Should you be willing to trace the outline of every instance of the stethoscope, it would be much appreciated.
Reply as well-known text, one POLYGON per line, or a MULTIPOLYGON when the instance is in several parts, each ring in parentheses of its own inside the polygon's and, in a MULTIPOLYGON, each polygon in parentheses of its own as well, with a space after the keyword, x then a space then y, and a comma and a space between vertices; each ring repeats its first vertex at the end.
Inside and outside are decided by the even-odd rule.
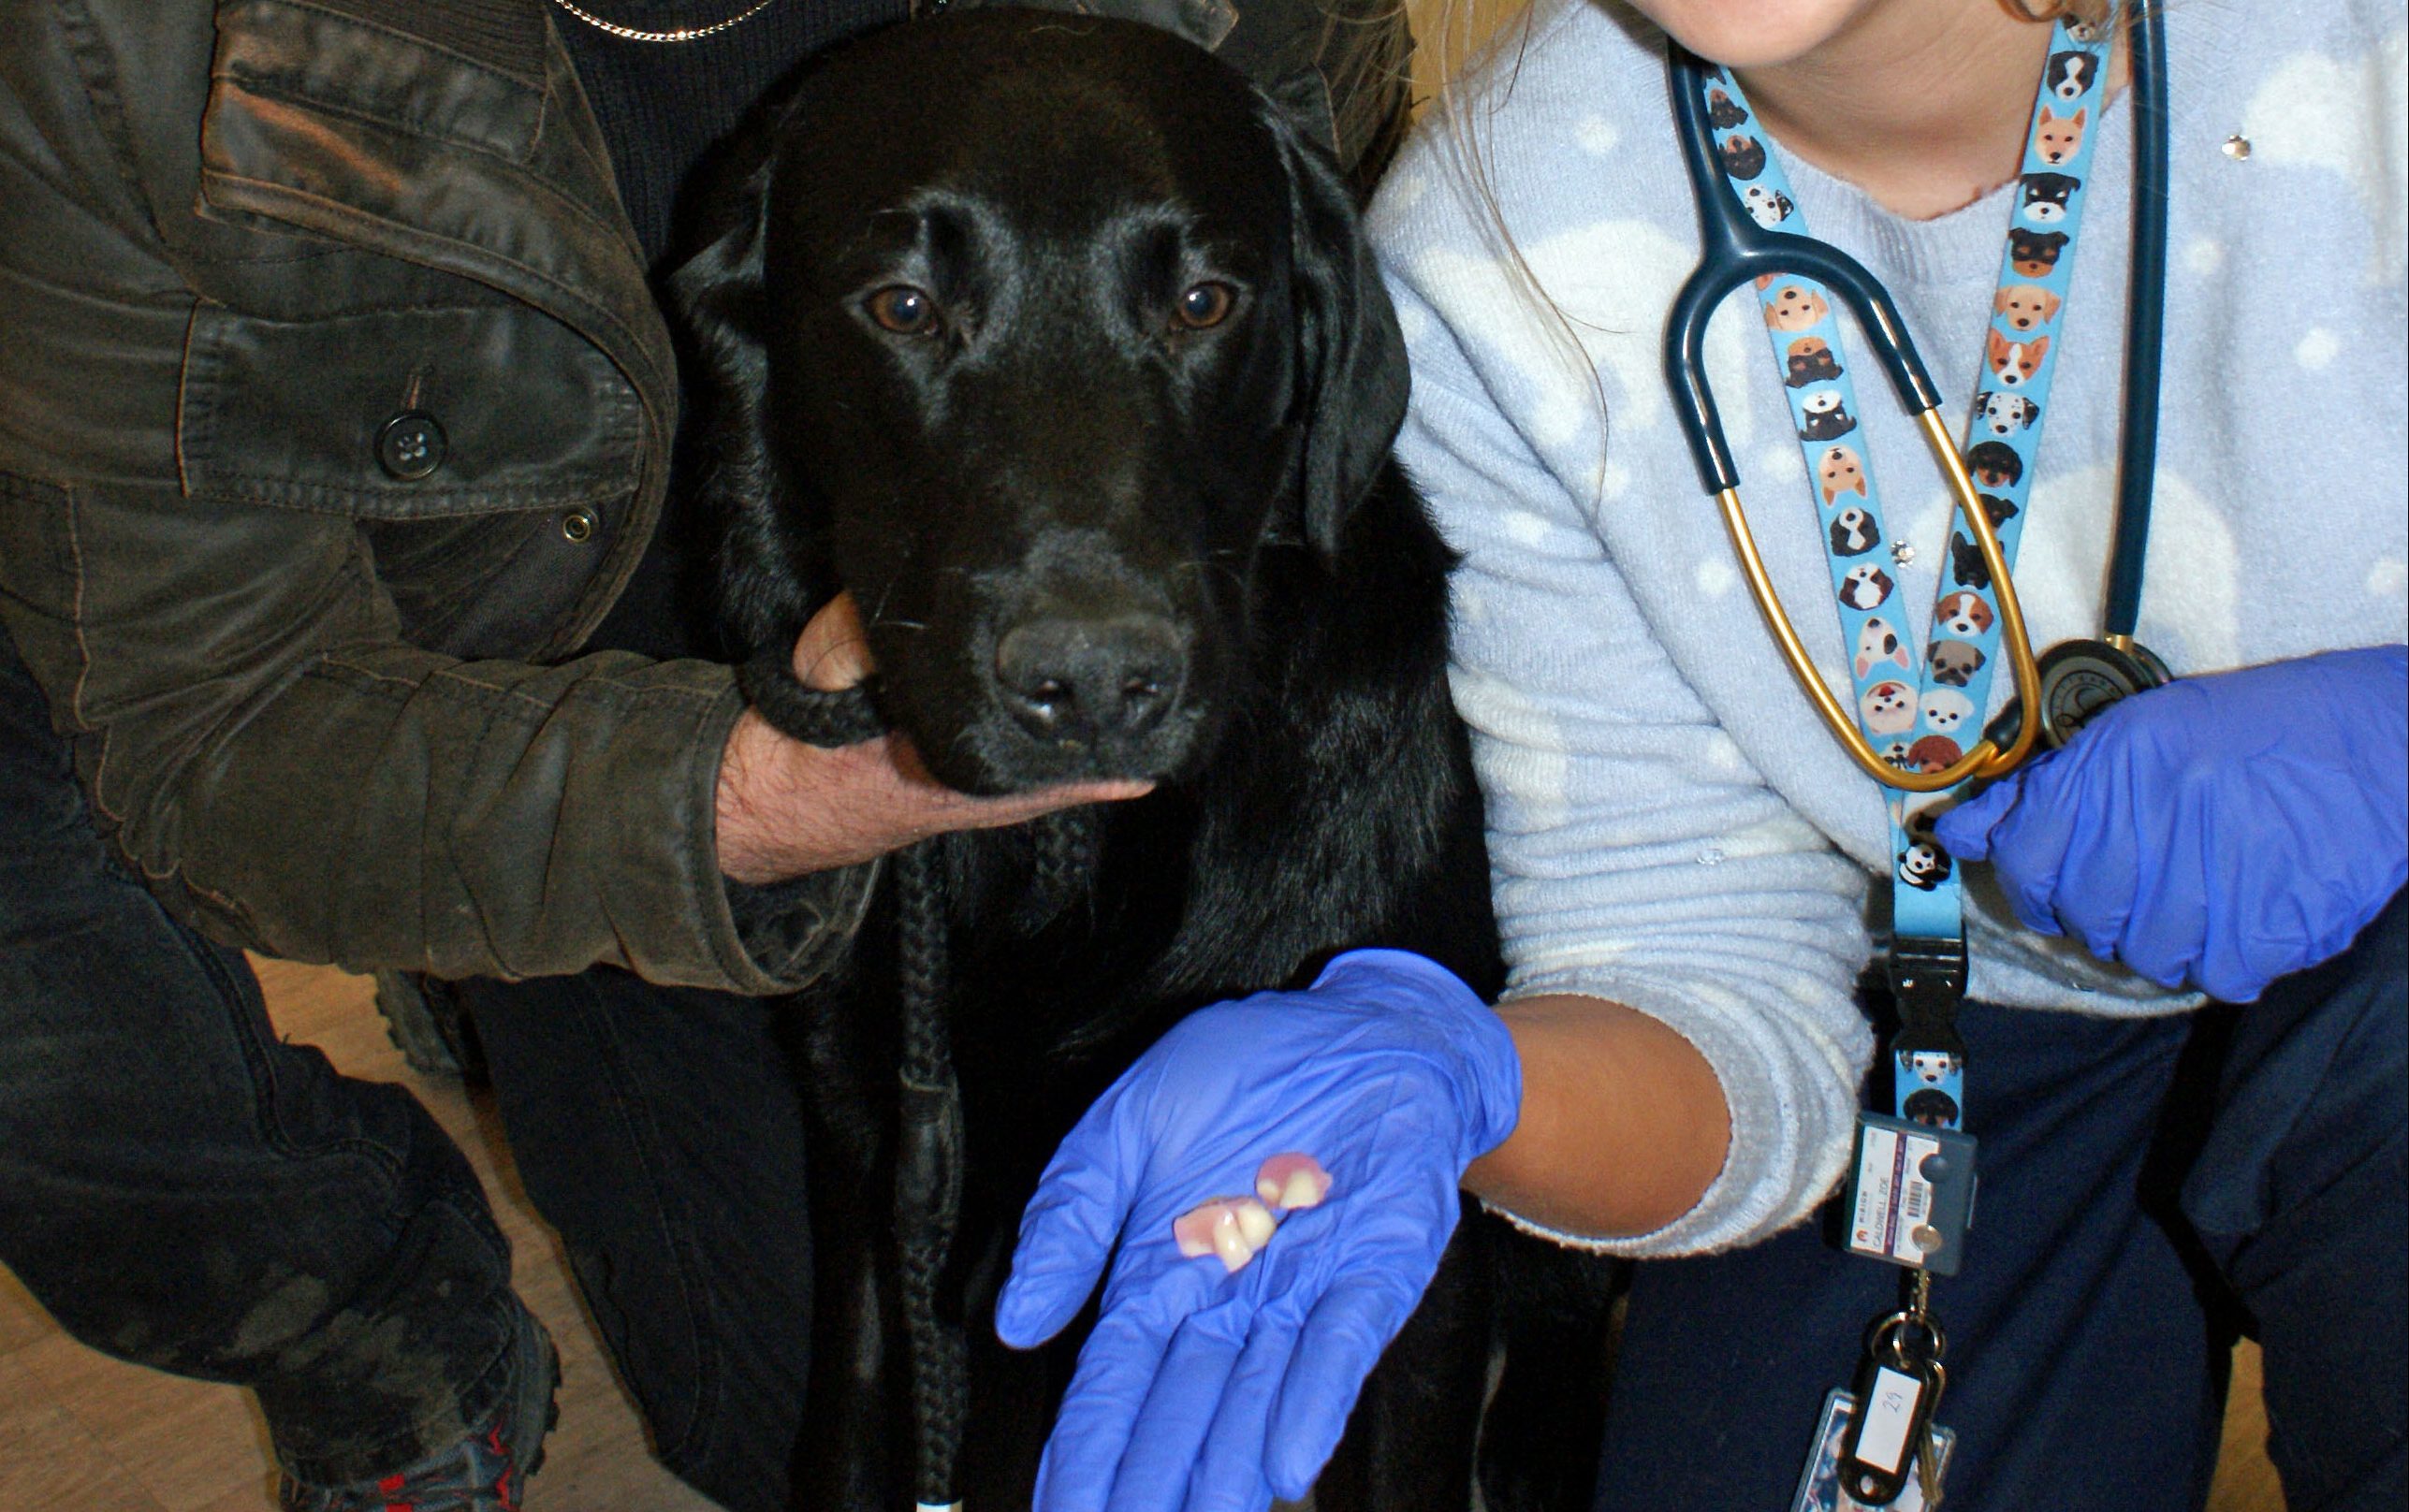
POLYGON ((2037 659, 1996 532, 1940 414, 1937 392, 1887 290, 1854 258, 1820 240, 1760 226, 1729 190, 1717 164, 1701 86, 1707 65, 1676 44, 1669 44, 1670 90, 1680 144, 1701 222, 1702 258, 1673 300, 1664 339, 1663 362, 1677 417, 1706 490, 1715 496, 1752 593, 1803 691, 1857 764, 1884 785, 1913 792, 1942 792, 1970 778, 1992 778, 2011 771, 2037 747, 2060 746, 2109 703, 2169 680, 2166 666, 2135 641, 2156 450, 2167 238, 2168 113, 2162 7, 2142 7, 2129 39, 2137 150, 2119 492, 2102 637, 2065 642, 2037 659), (1961 758, 1934 772, 1905 771, 1879 755, 1819 674, 1782 605, 1755 543, 1739 494, 1739 481, 1705 372, 1703 347, 1710 318, 1720 301, 1742 284, 1769 274, 1803 275, 1823 284, 1849 308, 1938 462, 1995 587, 2003 639, 2017 699, 1961 758))

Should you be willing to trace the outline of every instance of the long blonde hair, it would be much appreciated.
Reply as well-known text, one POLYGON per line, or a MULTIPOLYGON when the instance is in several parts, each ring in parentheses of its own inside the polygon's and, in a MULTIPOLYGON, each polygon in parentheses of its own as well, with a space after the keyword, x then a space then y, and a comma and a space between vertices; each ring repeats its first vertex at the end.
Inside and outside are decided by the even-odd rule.
MULTIPOLYGON (((1514 294, 1537 318, 1534 325, 1570 378, 1587 389, 1602 442, 1608 418, 1605 385, 1581 336, 1589 326, 1551 295, 1508 223, 1502 197, 1496 193, 1490 124, 1511 98, 1523 56, 1540 40, 1540 18, 1562 8, 1544 0, 1406 0, 1418 39, 1413 63, 1418 108, 1438 118, 1423 122, 1420 129, 1441 134, 1446 170, 1462 177, 1468 203, 1479 210, 1487 241, 1497 256, 1514 294), (1475 74, 1486 80, 1477 99, 1464 84, 1475 74)), ((1602 499, 1607 458, 1601 443, 1591 479, 1594 504, 1602 499)))

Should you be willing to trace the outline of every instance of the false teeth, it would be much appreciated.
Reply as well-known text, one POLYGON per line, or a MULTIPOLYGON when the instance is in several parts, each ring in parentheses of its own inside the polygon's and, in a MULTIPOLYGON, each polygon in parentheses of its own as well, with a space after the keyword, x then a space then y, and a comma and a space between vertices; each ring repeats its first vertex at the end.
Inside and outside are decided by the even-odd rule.
POLYGON ((1275 1214, 1317 1207, 1326 1198, 1333 1181, 1328 1172, 1310 1156, 1292 1153, 1272 1156, 1262 1163, 1256 1175, 1256 1197, 1229 1197, 1211 1199, 1180 1215, 1174 1223, 1174 1238, 1181 1254, 1190 1258, 1217 1256, 1230 1273, 1244 1268, 1270 1239, 1278 1227, 1275 1214))
POLYGON ((1204 1203, 1175 1219, 1173 1232, 1181 1255, 1190 1258, 1217 1255, 1228 1272, 1234 1272, 1247 1265, 1275 1232, 1276 1222, 1263 1204, 1250 1198, 1219 1198, 1204 1203))
POLYGON ((1256 1191, 1263 1202, 1274 1209, 1289 1211, 1316 1207, 1326 1198, 1332 1183, 1331 1175, 1311 1156, 1294 1153, 1275 1156, 1263 1162, 1256 1176, 1256 1191))

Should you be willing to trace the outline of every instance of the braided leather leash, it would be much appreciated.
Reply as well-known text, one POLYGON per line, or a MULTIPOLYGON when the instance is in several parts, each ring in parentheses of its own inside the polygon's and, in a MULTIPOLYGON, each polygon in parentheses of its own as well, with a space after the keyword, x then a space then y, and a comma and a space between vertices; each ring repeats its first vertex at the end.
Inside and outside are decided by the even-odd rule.
MULTIPOLYGON (((929 838, 896 853, 898 973, 903 1000, 898 1065, 898 1116, 893 1214, 898 1247, 899 1295, 909 1348, 910 1390, 914 1424, 916 1499, 925 1506, 952 1507, 956 1467, 968 1409, 967 1343, 962 1328, 941 1313, 939 1292, 958 1223, 961 1193, 960 1155, 963 1114, 945 1009, 950 976, 944 889, 936 840, 929 838)), ((832 691, 810 688, 795 676, 787 651, 773 646, 739 665, 737 682, 747 698, 776 729, 808 744, 830 749, 874 739, 887 732, 868 683, 832 691)))

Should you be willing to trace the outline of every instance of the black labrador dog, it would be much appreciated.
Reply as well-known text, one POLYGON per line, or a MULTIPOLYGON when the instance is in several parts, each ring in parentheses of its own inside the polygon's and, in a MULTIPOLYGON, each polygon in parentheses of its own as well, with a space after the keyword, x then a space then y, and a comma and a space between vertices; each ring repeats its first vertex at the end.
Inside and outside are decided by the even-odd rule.
MULTIPOLYGON (((1030 10, 982 9, 876 33, 815 64, 742 141, 732 192, 672 287, 699 373, 696 496, 715 530, 722 624, 765 711, 809 739, 839 740, 784 668, 804 620, 841 588, 856 598, 879 671, 870 702, 945 783, 984 793, 1104 776, 1155 779, 1154 793, 1022 827, 942 837, 891 864, 847 968, 797 1005, 812 1120, 817 1316, 798 1505, 868 1512, 957 1494, 983 1512, 1024 1506, 1079 1334, 1023 1356, 994 1341, 990 1313, 1022 1208, 1050 1151, 1098 1091, 1182 1013, 1222 997, 1305 981, 1336 951, 1375 943, 1420 950, 1490 992, 1499 981, 1477 792, 1444 681, 1447 550, 1388 452, 1407 401, 1403 346, 1335 164, 1265 95, 1204 51, 1141 24, 1030 10)), ((1429 1297, 1370 1381, 1316 1505, 1462 1512, 1482 1470, 1492 1505, 1585 1505, 1602 1359, 1591 1272, 1482 1219, 1465 1225, 1429 1297)))

